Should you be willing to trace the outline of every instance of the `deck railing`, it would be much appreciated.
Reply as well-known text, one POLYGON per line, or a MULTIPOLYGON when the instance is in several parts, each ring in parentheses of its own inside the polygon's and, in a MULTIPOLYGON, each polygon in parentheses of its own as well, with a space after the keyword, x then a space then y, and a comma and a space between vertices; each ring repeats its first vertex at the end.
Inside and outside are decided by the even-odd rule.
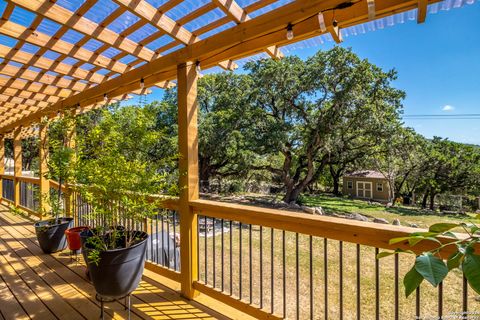
MULTIPOLYGON (((196 199, 188 204, 197 213, 196 228, 198 262, 194 271, 192 287, 197 291, 229 305, 257 318, 326 319, 414 319, 452 317, 467 319, 468 311, 478 310, 475 294, 468 286, 461 273, 451 273, 437 289, 425 283, 409 298, 405 298, 402 279, 413 263, 413 256, 392 256, 377 261, 376 255, 383 250, 400 247, 412 249, 405 243, 394 246, 388 245, 391 238, 404 236, 420 229, 355 221, 344 219, 196 199)), ((146 267, 178 282, 185 276, 181 267, 180 252, 184 243, 178 243, 181 217, 178 211, 178 200, 172 199, 163 202, 158 214, 138 226, 150 234, 146 267)), ((92 207, 73 189, 67 189, 71 200, 71 211, 77 225, 94 226, 102 222, 89 220, 88 215, 92 207)), ((436 245, 427 241, 417 245, 413 250, 419 253, 436 245)), ((451 253, 448 248, 441 253, 445 258, 451 253)), ((4 178, 3 195, 7 194, 5 185, 8 178, 4 178)), ((121 207, 111 207, 121 214, 121 207)))

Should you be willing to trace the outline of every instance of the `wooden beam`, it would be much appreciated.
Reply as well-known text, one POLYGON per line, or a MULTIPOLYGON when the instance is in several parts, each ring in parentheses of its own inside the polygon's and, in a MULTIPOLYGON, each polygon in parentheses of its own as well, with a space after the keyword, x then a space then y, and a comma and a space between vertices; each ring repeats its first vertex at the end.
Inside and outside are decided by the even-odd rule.
POLYGON ((196 294, 193 288, 194 281, 198 280, 197 231, 197 216, 189 205, 189 201, 199 198, 198 156, 198 146, 197 115, 198 111, 197 100, 197 82, 198 76, 195 63, 188 62, 179 65, 177 69, 178 76, 178 141, 180 157, 179 162, 179 168, 180 176, 179 180, 180 192, 179 202, 180 212, 180 226, 181 230, 180 235, 180 246, 182 266, 181 281, 181 292, 183 296, 189 299, 193 299, 196 294))
POLYGON ((39 201, 39 208, 40 220, 43 213, 48 214, 50 211, 49 199, 50 195, 50 182, 48 176, 48 158, 49 154, 48 133, 48 124, 42 122, 39 126, 39 133, 38 131, 39 139, 39 176, 40 180, 39 185, 39 194, 40 192, 39 201))
POLYGON ((141 58, 146 61, 150 61, 157 56, 153 51, 136 43, 128 38, 122 37, 118 34, 84 17, 75 15, 77 14, 68 10, 47 0, 11 0, 11 2, 23 8, 63 25, 67 26, 72 29, 85 35, 108 44, 120 50, 141 58))
MULTIPOLYGON (((144 0, 112 0, 140 18, 152 24, 156 27, 175 39, 186 45, 200 41, 200 39, 163 13, 144 0)), ((225 69, 232 63, 228 61, 226 62, 220 62, 220 66, 225 69)))
MULTIPOLYGON (((251 19, 247 13, 239 6, 235 0, 213 0, 214 3, 226 14, 238 24, 242 23, 251 19)), ((270 46, 265 49, 266 53, 273 59, 279 59, 284 56, 280 49, 276 45, 270 46)))
POLYGON ((5 142, 4 135, 0 135, 0 201, 2 200, 3 196, 3 180, 2 175, 5 174, 5 142))
POLYGON ((426 19, 427 12, 428 0, 418 0, 418 4, 417 19, 417 23, 424 23, 426 19))
POLYGON ((375 19, 376 12, 375 11, 375 0, 367 0, 368 17, 370 21, 371 20, 375 19))
MULTIPOLYGON (((42 111, 10 124, 2 126, 1 132, 9 131, 23 122, 31 122, 39 118, 45 113, 53 112, 90 101, 97 101, 102 99, 104 93, 114 92, 117 96, 140 88, 140 79, 144 78, 146 88, 158 82, 176 78, 176 65, 186 61, 200 61, 203 68, 217 64, 221 60, 242 58, 261 51, 265 48, 272 45, 282 45, 310 38, 322 34, 319 28, 317 13, 339 4, 341 0, 314 1, 298 0, 277 9, 270 14, 263 15, 217 34, 207 39, 199 41, 186 47, 164 56, 89 89, 54 104, 42 111), (285 36, 285 29, 288 23, 292 23, 295 27, 295 37, 292 41, 288 41, 285 36)), ((394 12, 404 12, 417 7, 417 0, 385 0, 376 3, 376 17, 379 18, 390 15, 394 12)), ((342 10, 335 13, 340 27, 344 28, 368 21, 368 11, 366 6, 359 6, 354 10, 342 10)), ((331 12, 325 12, 325 21, 333 21, 331 12)))
POLYGON ((331 25, 327 27, 327 30, 331 35, 333 39, 337 44, 342 42, 343 41, 342 38, 339 27, 338 26, 334 27, 335 26, 331 25))
POLYGON ((66 41, 60 39, 56 39, 38 31, 34 31, 32 34, 28 33, 28 28, 10 21, 1 21, 0 23, 0 33, 42 47, 48 47, 48 49, 72 57, 81 61, 95 65, 115 72, 122 73, 128 70, 128 65, 118 61, 114 61, 106 56, 100 55, 81 47, 79 47, 66 41))
POLYGON ((22 175, 22 148, 21 127, 17 127, 14 131, 13 146, 14 150, 14 204, 17 208, 20 204, 20 180, 16 179, 22 175))

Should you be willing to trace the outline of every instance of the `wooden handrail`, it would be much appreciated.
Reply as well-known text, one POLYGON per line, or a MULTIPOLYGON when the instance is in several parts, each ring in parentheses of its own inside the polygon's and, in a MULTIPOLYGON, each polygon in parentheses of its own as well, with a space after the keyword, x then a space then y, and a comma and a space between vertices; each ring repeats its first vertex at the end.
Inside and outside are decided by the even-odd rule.
POLYGON ((14 180, 14 176, 13 174, 9 175, 11 174, 2 174, 1 177, 3 179, 10 180, 14 180))
POLYGON ((38 185, 40 182, 40 178, 36 177, 18 176, 20 177, 16 177, 17 180, 23 182, 29 183, 36 184, 38 185))
MULTIPOLYGON (((430 241, 423 241, 412 247, 406 242, 393 245, 389 244, 389 239, 407 236, 411 233, 416 232, 427 231, 423 229, 366 222, 340 218, 316 215, 250 206, 205 200, 195 200, 188 203, 200 215, 241 222, 247 224, 259 225, 272 228, 315 236, 384 249, 394 249, 398 248, 411 250, 418 254, 437 247, 438 243, 430 241)), ((445 258, 456 250, 456 247, 448 245, 440 254, 445 258)), ((451 242, 452 238, 438 238, 443 243, 451 242)), ((464 237, 463 233, 459 234, 459 238, 464 237)))

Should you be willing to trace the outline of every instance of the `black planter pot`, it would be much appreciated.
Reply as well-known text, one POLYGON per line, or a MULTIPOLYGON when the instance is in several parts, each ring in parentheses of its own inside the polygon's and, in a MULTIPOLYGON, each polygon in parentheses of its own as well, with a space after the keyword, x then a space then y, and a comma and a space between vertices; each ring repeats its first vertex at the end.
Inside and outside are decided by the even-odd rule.
MULTIPOLYGON (((90 278, 93 283, 97 293, 103 300, 112 299, 118 299, 127 296, 137 288, 143 274, 148 236, 145 232, 134 231, 140 240, 135 244, 128 248, 122 248, 100 252, 100 258, 98 265, 91 262, 87 263, 90 278)), ((88 254, 91 249, 86 239, 92 236, 91 230, 81 232, 83 247, 82 252, 86 261, 88 254)))
POLYGON ((65 231, 73 226, 73 218, 68 218, 62 217, 62 218, 40 221, 35 223, 34 225, 38 242, 43 252, 48 254, 64 250, 67 246, 65 231))

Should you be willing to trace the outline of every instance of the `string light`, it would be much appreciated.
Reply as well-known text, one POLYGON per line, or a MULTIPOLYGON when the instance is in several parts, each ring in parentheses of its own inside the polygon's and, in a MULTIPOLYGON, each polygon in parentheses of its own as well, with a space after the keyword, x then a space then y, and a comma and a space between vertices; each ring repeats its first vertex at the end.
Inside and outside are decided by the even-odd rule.
POLYGON ((332 25, 334 26, 332 27, 337 27, 338 25, 338 21, 337 20, 333 20, 332 25))
POLYGON ((108 97, 106 93, 103 95, 104 102, 107 103, 108 101, 108 97))
POLYGON ((321 11, 318 15, 319 27, 322 33, 326 32, 326 26, 323 14, 321 11))
POLYGON ((202 78, 203 76, 203 74, 201 72, 200 61, 197 61, 196 64, 196 72, 199 78, 202 78))
POLYGON ((140 81, 140 88, 143 90, 145 86, 144 80, 143 77, 140 81))
POLYGON ((293 27, 291 24, 288 24, 287 29, 286 37, 288 40, 292 40, 294 38, 293 27))

